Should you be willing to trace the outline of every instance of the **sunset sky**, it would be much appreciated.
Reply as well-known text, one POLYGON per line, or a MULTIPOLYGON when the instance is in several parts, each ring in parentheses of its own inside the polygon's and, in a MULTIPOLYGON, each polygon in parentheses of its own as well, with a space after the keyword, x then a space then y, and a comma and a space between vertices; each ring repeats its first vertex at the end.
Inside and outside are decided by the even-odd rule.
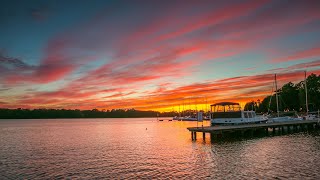
POLYGON ((304 80, 304 72, 320 74, 320 0, 287 0, 219 1, 209 0, 149 1, 145 0, 110 1, 106 0, 78 1, 74 0, 62 1, 48 1, 36 0, 24 1, 2 0, 0 8, 0 108, 38 108, 97 109, 132 108, 143 110, 159 110, 163 111, 183 109, 204 109, 204 104, 210 104, 222 101, 234 101, 243 103, 251 100, 262 99, 272 92, 274 73, 278 74, 279 86, 290 81, 297 82, 304 80))

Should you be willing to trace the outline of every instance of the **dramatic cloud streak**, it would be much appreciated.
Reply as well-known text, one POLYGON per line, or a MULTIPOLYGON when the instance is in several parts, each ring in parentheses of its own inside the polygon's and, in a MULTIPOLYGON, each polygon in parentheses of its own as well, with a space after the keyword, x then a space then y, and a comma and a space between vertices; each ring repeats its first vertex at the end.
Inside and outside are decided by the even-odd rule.
MULTIPOLYGON (((32 17, 21 36, 12 23, 5 24, 12 32, 0 30, 0 34, 10 35, 11 39, 0 36, 0 48, 9 49, 11 58, 0 53, 0 88, 5 89, 0 97, 2 107, 42 107, 90 109, 95 108, 111 108, 168 109, 184 104, 203 104, 205 99, 210 103, 224 100, 245 101, 264 97, 270 94, 274 73, 279 74, 279 83, 301 80, 301 72, 306 69, 311 72, 319 73, 320 63, 315 59, 320 58, 319 37, 310 38, 314 34, 320 34, 320 3, 316 1, 289 1, 291 2, 265 0, 234 2, 222 1, 203 1, 190 1, 182 3, 178 1, 158 2, 140 1, 130 2, 96 2, 88 4, 79 3, 79 9, 69 4, 68 12, 61 11, 53 12, 52 4, 44 5, 31 4, 27 9, 32 17), (29 44, 31 49, 26 49, 19 44, 29 44), (33 31, 38 34, 26 39, 33 31), (57 25, 59 28, 51 32, 57 25)), ((25 18, 22 14, 21 20, 5 16, 7 22, 18 24, 25 18)), ((67 8, 59 4, 53 5, 58 9, 67 8)))

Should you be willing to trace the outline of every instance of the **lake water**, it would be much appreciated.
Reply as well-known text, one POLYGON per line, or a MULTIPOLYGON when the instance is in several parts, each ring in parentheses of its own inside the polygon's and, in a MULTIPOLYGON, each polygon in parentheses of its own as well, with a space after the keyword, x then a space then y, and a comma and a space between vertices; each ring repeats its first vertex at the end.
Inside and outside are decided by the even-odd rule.
POLYGON ((50 178, 95 179, 131 179, 150 178, 173 179, 180 178, 191 179, 271 179, 275 178, 286 179, 320 179, 320 131, 310 132, 303 132, 287 135, 238 140, 215 142, 211 143, 209 135, 205 142, 200 137, 196 142, 191 141, 191 136, 185 127, 196 126, 197 122, 166 121, 160 122, 153 118, 138 118, 134 119, 65 119, 43 120, 0 120, 0 179, 45 179, 50 178))

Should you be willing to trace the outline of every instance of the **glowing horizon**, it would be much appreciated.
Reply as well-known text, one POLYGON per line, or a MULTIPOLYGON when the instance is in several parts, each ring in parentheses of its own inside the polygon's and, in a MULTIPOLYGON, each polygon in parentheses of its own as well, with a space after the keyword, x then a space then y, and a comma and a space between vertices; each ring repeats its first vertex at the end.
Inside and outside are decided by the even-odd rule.
POLYGON ((40 3, 33 2, 5 1, 0 8, 2 27, 0 33, 0 108, 54 108, 77 109, 128 109, 169 111, 173 109, 177 111, 180 106, 190 104, 191 109, 204 109, 205 105, 223 101, 235 101, 241 104, 253 100, 261 99, 271 94, 275 73, 278 74, 279 88, 283 83, 303 81, 305 69, 310 73, 320 74, 320 11, 320 3, 316 1, 292 1, 288 2, 267 0, 243 1, 190 1, 182 3, 178 1, 163 2, 159 1, 151 1, 97 1, 62 2, 48 1, 40 3))

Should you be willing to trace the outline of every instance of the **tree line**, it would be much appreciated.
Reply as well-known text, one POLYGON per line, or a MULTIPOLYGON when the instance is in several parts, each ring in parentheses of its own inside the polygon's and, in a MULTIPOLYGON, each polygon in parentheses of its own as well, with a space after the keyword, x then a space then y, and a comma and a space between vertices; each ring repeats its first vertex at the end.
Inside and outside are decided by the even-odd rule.
POLYGON ((162 112, 162 113, 155 111, 143 111, 132 109, 123 109, 101 110, 96 109, 88 110, 82 110, 74 109, 76 110, 66 109, 23 109, 20 108, 16 109, 0 109, 0 119, 33 119, 64 118, 123 118, 154 117, 172 117, 174 112, 162 112))
MULTIPOLYGON (((290 82, 285 84, 277 90, 279 106, 279 111, 289 111, 306 112, 306 96, 305 81, 302 81, 296 84, 290 82)), ((306 78, 307 87, 308 107, 309 112, 314 111, 318 111, 320 108, 320 75, 312 74, 306 78)), ((245 104, 244 110, 254 110, 259 113, 273 112, 277 112, 276 97, 275 91, 273 94, 266 97, 262 100, 252 101, 245 104)))

